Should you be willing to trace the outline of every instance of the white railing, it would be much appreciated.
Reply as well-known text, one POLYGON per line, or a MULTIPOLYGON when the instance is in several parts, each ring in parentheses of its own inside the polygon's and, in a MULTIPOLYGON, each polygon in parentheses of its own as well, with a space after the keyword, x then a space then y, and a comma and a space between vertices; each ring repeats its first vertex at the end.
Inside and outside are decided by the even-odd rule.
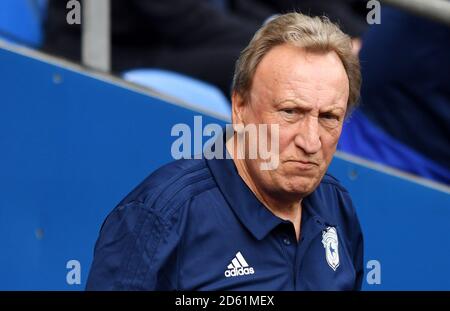
POLYGON ((111 49, 110 26, 110 0, 85 0, 82 7, 83 11, 82 16, 82 61, 84 65, 91 68, 106 72, 110 71, 111 65, 111 49))
POLYGON ((405 10, 417 15, 420 15, 431 19, 435 21, 444 23, 450 26, 450 0, 381 0, 382 3, 391 5, 405 10))

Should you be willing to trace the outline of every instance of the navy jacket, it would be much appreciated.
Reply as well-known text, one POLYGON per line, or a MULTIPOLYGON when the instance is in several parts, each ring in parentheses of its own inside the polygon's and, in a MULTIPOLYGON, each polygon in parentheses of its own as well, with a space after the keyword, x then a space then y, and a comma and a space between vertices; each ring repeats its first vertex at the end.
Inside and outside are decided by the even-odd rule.
POLYGON ((95 254, 88 281, 87 290, 356 290, 360 289, 363 275, 363 242, 360 226, 348 192, 328 173, 314 192, 303 200, 301 238, 297 244, 293 224, 276 216, 261 204, 237 173, 233 159, 193 160, 179 160, 168 164, 155 171, 122 201, 109 215, 103 225, 95 249, 95 254))

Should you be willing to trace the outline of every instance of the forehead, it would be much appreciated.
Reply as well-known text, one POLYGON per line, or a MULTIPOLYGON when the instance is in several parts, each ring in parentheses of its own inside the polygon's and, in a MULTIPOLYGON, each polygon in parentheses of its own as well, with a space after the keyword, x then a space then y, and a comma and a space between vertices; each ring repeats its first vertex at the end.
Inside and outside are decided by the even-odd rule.
POLYGON ((287 44, 273 47, 263 58, 255 71, 252 87, 252 94, 265 98, 269 98, 273 101, 280 101, 288 99, 294 99, 309 105, 323 106, 331 104, 346 107, 348 98, 349 88, 348 79, 343 65, 339 57, 334 51, 328 52, 310 52, 298 47, 287 44))

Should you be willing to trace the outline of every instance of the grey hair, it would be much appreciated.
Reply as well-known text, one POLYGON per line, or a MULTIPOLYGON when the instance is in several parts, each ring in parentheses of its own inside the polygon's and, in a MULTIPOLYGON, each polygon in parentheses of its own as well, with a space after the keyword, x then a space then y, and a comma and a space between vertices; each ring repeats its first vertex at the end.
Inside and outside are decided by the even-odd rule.
POLYGON ((360 64, 357 56, 352 53, 352 45, 351 38, 340 30, 338 26, 330 21, 327 17, 312 17, 295 12, 292 12, 274 17, 268 20, 256 33, 248 45, 241 53, 239 58, 236 63, 232 87, 232 91, 242 96, 244 100, 247 100, 251 89, 252 81, 256 68, 263 58, 273 47, 287 43, 300 47, 308 51, 321 53, 334 51, 339 57, 345 69, 349 83, 349 96, 347 104, 347 116, 355 108, 358 102, 360 92, 361 80, 360 64))

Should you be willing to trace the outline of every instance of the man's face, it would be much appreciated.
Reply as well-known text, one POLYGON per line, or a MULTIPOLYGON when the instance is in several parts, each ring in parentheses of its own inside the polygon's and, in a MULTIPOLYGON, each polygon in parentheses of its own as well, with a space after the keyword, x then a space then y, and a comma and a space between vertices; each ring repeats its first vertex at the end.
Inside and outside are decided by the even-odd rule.
POLYGON ((349 92, 349 82, 343 65, 336 52, 319 53, 309 52, 291 45, 286 44, 272 48, 262 59, 256 70, 248 101, 244 102, 239 95, 233 94, 233 123, 253 124, 279 124, 279 166, 273 170, 260 170, 260 164, 263 160, 258 159, 254 160, 246 158, 245 163, 249 175, 257 187, 266 193, 278 196, 283 196, 286 200, 309 194, 318 186, 331 161, 337 145, 346 111, 349 92))

